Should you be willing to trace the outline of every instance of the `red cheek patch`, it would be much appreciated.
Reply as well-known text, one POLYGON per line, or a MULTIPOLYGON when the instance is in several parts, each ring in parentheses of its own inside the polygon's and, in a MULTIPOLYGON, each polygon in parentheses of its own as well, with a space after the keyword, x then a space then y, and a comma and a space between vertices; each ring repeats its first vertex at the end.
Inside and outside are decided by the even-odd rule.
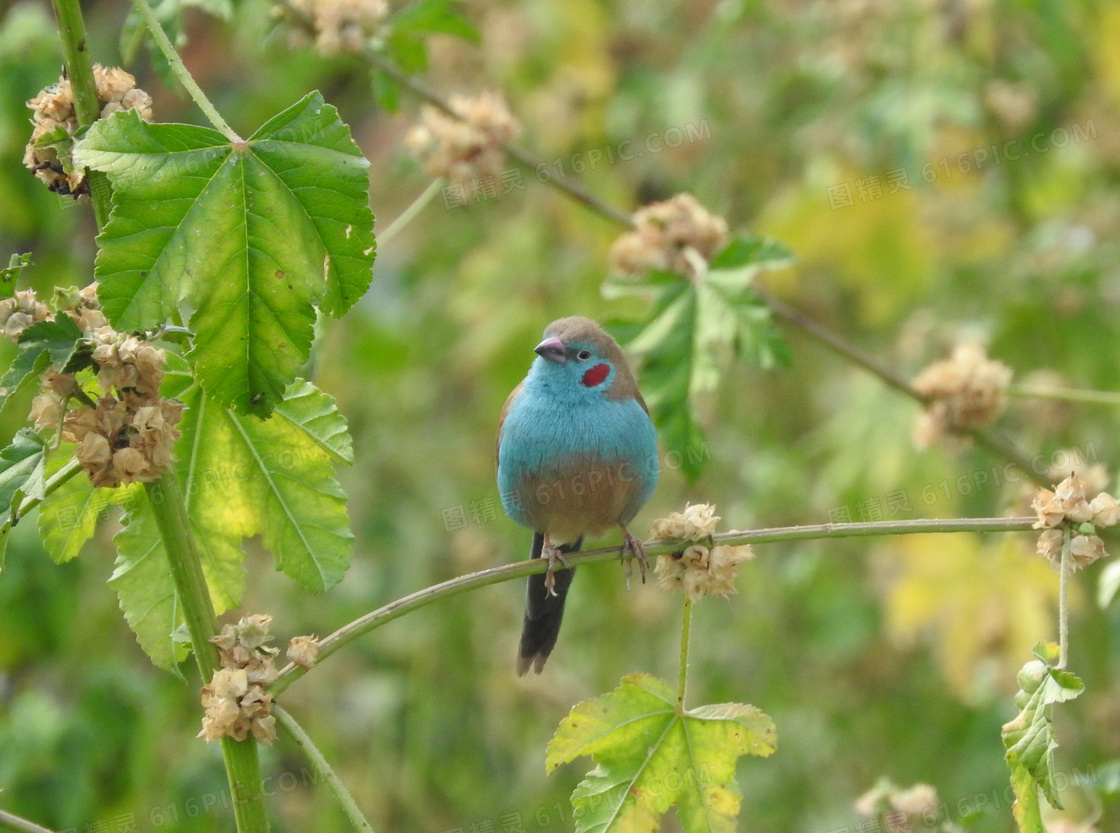
POLYGON ((590 388, 598 385, 606 379, 610 372, 610 367, 606 364, 598 364, 588 370, 584 373, 581 381, 583 385, 590 388))

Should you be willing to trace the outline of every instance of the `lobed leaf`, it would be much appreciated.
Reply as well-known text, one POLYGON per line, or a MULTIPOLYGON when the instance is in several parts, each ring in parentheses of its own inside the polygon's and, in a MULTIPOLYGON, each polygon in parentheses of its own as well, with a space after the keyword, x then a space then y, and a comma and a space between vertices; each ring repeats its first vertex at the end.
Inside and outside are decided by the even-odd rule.
POLYGON ((77 163, 105 172, 114 186, 112 218, 100 236, 96 272, 103 309, 114 326, 123 331, 153 329, 178 314, 185 301, 193 311, 189 324, 196 334, 190 357, 207 394, 221 405, 267 417, 308 357, 317 307, 334 316, 342 315, 368 288, 375 250, 364 160, 335 109, 314 92, 268 121, 247 140, 232 142, 215 130, 187 125, 147 124, 131 109, 96 122, 75 150, 77 163))
POLYGON ((751 290, 751 282, 760 271, 787 264, 793 256, 778 242, 753 235, 738 235, 711 261, 708 273, 696 282, 654 270, 637 283, 611 282, 606 289, 612 293, 654 293, 657 298, 647 326, 627 340, 627 347, 642 356, 641 387, 665 448, 681 453, 683 474, 693 479, 700 474, 706 456, 696 452, 705 443, 701 422, 704 400, 718 388, 726 357, 734 355, 766 368, 790 363, 788 348, 770 319, 770 311, 751 290))
POLYGON ((768 756, 777 748, 772 720, 753 706, 731 703, 708 706, 682 713, 677 711, 675 692, 667 683, 645 674, 630 674, 612 693, 578 704, 561 723, 546 752, 546 767, 549 772, 581 755, 590 755, 598 764, 577 787, 572 798, 577 831, 656 831, 664 814, 674 805, 684 831, 734 831, 742 797, 735 780, 735 761, 742 755, 768 756))
POLYGON ((1053 727, 1052 708, 1054 704, 1074 699, 1082 693, 1084 685, 1076 675, 1052 665, 1057 657, 1057 646, 1044 644, 1035 649, 1037 659, 1026 664, 1018 675, 1021 690, 1014 700, 1021 710, 1016 717, 1003 726, 1001 733, 1006 750, 1005 758, 1011 771, 1011 783, 1016 795, 1014 812, 1022 833, 1039 833, 1043 830, 1038 797, 1040 790, 1051 806, 1062 810, 1061 799, 1050 778, 1054 768, 1053 753, 1059 744, 1053 727))

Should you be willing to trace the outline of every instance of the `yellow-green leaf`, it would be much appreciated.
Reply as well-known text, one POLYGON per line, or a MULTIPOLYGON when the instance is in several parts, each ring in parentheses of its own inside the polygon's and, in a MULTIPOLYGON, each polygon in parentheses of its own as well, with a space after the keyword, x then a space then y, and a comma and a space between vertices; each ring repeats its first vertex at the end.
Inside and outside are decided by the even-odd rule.
POLYGON ((683 828, 691 833, 734 830, 742 796, 735 780, 735 761, 742 755, 769 756, 777 746, 772 719, 751 705, 732 703, 713 705, 678 713, 675 691, 665 682, 646 674, 629 674, 613 692, 577 705, 560 725, 546 752, 547 771, 582 755, 591 756, 598 764, 577 787, 572 797, 577 832, 652 831, 659 827, 661 817, 674 805, 683 828))

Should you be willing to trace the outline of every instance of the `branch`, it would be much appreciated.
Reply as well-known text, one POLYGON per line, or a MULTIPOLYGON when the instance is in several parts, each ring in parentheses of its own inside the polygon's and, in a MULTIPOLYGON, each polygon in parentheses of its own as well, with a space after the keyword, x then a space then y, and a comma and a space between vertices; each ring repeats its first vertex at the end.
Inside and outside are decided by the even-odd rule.
POLYGON ((21 833, 54 833, 50 829, 13 814, 0 810, 0 825, 14 831, 21 831, 21 833))
POLYGON ((285 729, 292 741, 296 744, 319 773, 323 775, 355 829, 367 833, 373 833, 373 829, 362 813, 353 797, 330 766, 326 759, 311 739, 290 714, 278 704, 273 704, 271 713, 276 719, 278 724, 285 729))
MULTIPOLYGON (((925 519, 839 524, 824 524, 729 532, 713 536, 714 544, 737 545, 838 538, 930 533, 1031 531, 1035 517, 956 519, 925 519)), ((460 576, 400 598, 353 621, 321 640, 318 658, 320 662, 353 640, 412 611, 437 601, 487 586, 529 576, 547 570, 547 560, 532 559, 460 576)), ((619 547, 605 547, 566 556, 572 567, 617 559, 619 547)), ((307 671, 289 662, 269 689, 277 696, 307 671)), ((644 549, 650 556, 681 551, 681 542, 653 541, 645 544, 644 549)))
MULTIPOLYGON (((406 73, 381 54, 367 50, 366 56, 375 67, 423 100, 455 119, 462 118, 440 94, 422 82, 406 73)), ((550 177, 545 181, 602 216, 628 228, 635 227, 631 215, 608 204, 590 192, 565 177, 550 177)), ((539 157, 511 143, 502 143, 503 149, 510 158, 534 172, 548 163, 539 157)))
MULTIPOLYGON (((902 393, 922 405, 928 404, 928 398, 916 390, 905 377, 819 323, 754 287, 754 292, 771 310, 774 314, 878 378, 890 387, 902 393)), ((964 433, 987 450, 1016 464, 1036 485, 1049 486, 1044 476, 1035 471, 1030 459, 1009 440, 990 429, 974 429, 964 433)))

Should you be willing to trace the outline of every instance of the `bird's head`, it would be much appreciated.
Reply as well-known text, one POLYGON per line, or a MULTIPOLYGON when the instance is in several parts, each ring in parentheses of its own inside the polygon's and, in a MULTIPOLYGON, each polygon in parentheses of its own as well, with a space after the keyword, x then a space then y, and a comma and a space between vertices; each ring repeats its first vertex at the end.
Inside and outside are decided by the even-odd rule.
POLYGON ((606 396, 612 399, 622 399, 634 396, 636 389, 624 356, 617 342, 593 320, 579 316, 556 320, 546 328, 543 339, 535 349, 538 357, 534 362, 532 374, 536 382, 553 393, 571 399, 582 399, 606 396))

